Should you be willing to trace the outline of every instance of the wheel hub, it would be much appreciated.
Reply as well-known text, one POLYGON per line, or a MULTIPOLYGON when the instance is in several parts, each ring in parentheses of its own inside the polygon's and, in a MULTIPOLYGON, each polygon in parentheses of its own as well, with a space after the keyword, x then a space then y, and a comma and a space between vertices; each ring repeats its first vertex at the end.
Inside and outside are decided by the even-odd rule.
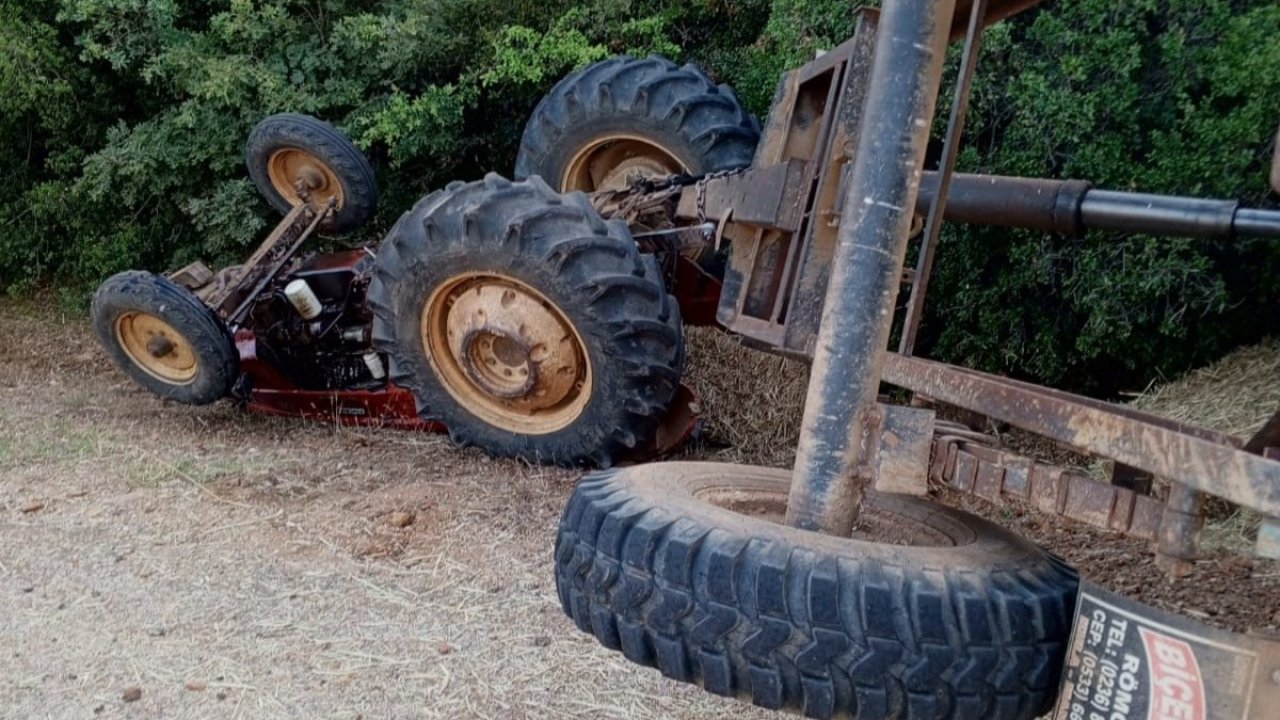
POLYGON ((164 335, 153 335, 147 342, 147 350, 153 358, 159 359, 169 355, 174 352, 176 346, 172 340, 164 335))
POLYGON ((530 360, 532 349, 522 338, 506 334, 501 330, 486 326, 480 329, 469 331, 463 340, 461 362, 472 380, 490 394, 503 399, 517 399, 527 396, 537 383, 538 365, 530 360))
POLYGON ((566 426, 579 416, 590 394, 591 373, 583 343, 575 328, 547 298, 523 283, 503 276, 486 274, 455 278, 436 291, 428 301, 423 314, 424 347, 440 379, 453 397, 486 422, 514 432, 538 434, 552 432, 566 426))
POLYGON ((272 186, 294 206, 304 203, 304 195, 322 207, 332 199, 336 201, 337 207, 342 207, 345 199, 341 183, 335 172, 322 161, 310 153, 299 149, 291 148, 274 152, 268 162, 268 173, 272 186))
POLYGON ((688 172, 688 167, 669 149, 657 143, 635 136, 621 134, 602 137, 589 144, 574 156, 565 167, 561 185, 563 191, 578 190, 589 192, 625 190, 634 180, 661 177, 688 172))
POLYGON ((194 348, 177 330, 160 318, 141 312, 132 312, 121 315, 116 321, 115 330, 117 340, 131 361, 149 374, 165 382, 177 385, 193 382, 198 374, 199 367, 194 348))

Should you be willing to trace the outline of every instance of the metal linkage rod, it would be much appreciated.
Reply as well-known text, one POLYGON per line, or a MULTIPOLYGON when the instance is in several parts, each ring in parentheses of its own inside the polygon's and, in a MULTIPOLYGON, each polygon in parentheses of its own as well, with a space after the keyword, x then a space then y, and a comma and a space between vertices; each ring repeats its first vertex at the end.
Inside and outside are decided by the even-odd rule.
POLYGON ((861 135, 843 202, 845 215, 841 225, 814 359, 788 505, 787 522, 790 526, 846 536, 856 523, 864 490, 871 480, 867 462, 877 447, 876 399, 921 176, 927 140, 936 105, 956 0, 887 0, 883 3, 861 135))
POLYGON ((965 123, 973 79, 981 49, 983 25, 987 9, 987 0, 974 0, 971 9, 968 29, 944 145, 942 161, 938 176, 938 190, 929 206, 917 263, 915 278, 912 284, 899 349, 900 354, 912 356, 922 316, 936 250, 947 205, 948 195, 959 149, 960 139, 965 123))

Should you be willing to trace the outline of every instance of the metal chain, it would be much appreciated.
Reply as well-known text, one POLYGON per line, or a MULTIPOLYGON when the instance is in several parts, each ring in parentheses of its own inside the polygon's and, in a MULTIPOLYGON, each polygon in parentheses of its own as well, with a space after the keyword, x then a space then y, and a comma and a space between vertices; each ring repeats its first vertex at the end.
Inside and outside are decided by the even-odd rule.
POLYGON ((709 181, 741 174, 745 172, 750 168, 738 168, 738 169, 719 171, 705 175, 698 179, 696 186, 697 190, 696 199, 696 208, 698 223, 705 224, 707 220, 706 213, 706 185, 709 181))

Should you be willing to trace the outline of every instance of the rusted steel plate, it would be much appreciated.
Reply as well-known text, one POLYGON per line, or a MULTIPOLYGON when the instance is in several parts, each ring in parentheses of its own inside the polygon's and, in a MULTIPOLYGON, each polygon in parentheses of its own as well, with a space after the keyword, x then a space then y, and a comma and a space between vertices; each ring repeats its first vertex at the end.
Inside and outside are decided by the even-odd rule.
POLYGON ((792 232, 798 229, 803 210, 801 193, 805 188, 803 180, 808 170, 805 160, 792 159, 778 164, 752 169, 741 174, 710 178, 703 183, 686 186, 681 192, 676 216, 685 219, 694 219, 700 222, 719 220, 731 212, 732 221, 741 224, 792 232), (698 202, 700 195, 703 201, 703 213, 699 215, 698 202))
POLYGON ((1280 519, 1270 518, 1264 518, 1260 524, 1256 541, 1256 554, 1261 557, 1272 559, 1280 559, 1280 519))
POLYGON ((928 475, 930 455, 934 438, 933 411, 903 406, 886 405, 882 407, 883 416, 877 456, 875 488, 880 492, 908 494, 922 496, 928 495, 928 475))
POLYGON ((974 482, 973 493, 977 496, 992 502, 996 502, 1000 500, 1004 475, 1004 468, 994 463, 980 461, 974 482))
POLYGON ((954 473, 950 479, 950 486, 966 492, 973 492, 978 466, 978 460, 971 454, 957 447, 954 468, 954 473))
POLYGON ((886 353, 883 376, 884 381, 933 397, 939 401, 973 410, 1090 453, 1107 457, 1274 517, 1280 515, 1280 463, 1238 449, 1238 442, 1217 442, 1218 434, 1180 427, 1175 423, 1157 422, 1121 407, 921 359, 886 353))
POLYGON ((1030 472, 1035 463, 1031 460, 1023 457, 1012 456, 1004 461, 1004 472, 1003 489, 1004 493, 1026 500, 1030 495, 1031 491, 1030 472))
POLYGON ((1137 496, 1132 490, 1116 487, 1115 492, 1115 499, 1109 523, 1109 528, 1116 531, 1123 532, 1130 528, 1132 521, 1134 504, 1137 496))
MULTIPOLYGON (((982 26, 987 27, 1004 19, 1032 8, 1041 3, 1042 0, 989 0, 982 26)), ((965 37, 970 10, 976 0, 958 0, 951 31, 951 39, 956 40, 965 37)))
POLYGON ((1084 476, 1066 473, 1066 498, 1063 510, 1065 516, 1102 528, 1109 528, 1116 497, 1116 489, 1092 480, 1084 476))
POLYGON ((1028 502, 1039 512, 1062 515, 1097 527, 1148 540, 1156 538, 1162 521, 1163 505, 1146 496, 1139 495, 1128 489, 1110 485, 1056 466, 1040 463, 1014 453, 953 436, 939 435, 934 440, 932 480, 997 503, 1007 496, 1028 502))
POLYGON ((1041 512, 1055 514, 1061 513, 1064 506, 1066 485, 1063 478, 1066 473, 1064 469, 1054 466, 1042 464, 1036 464, 1032 471, 1032 482, 1031 497, 1034 507, 1041 512))
POLYGON ((1135 497, 1135 500, 1127 535, 1149 540, 1154 540, 1158 532, 1159 526, 1163 512, 1163 505, 1151 497, 1139 495, 1135 497))
POLYGON ((865 18, 857 25, 854 36, 813 65, 830 60, 835 108, 826 108, 830 119, 823 122, 828 137, 815 157, 817 186, 813 186, 807 222, 799 238, 801 242, 797 271, 791 287, 785 316, 786 330, 782 341, 788 350, 811 354, 814 350, 823 311, 842 213, 842 191, 859 143, 877 34, 877 23, 865 18))

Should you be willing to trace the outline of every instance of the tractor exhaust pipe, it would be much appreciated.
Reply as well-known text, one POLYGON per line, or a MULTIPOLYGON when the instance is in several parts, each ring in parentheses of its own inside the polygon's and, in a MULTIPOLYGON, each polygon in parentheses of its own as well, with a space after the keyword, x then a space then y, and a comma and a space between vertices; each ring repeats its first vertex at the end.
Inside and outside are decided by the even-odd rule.
MULTIPOLYGON (((1094 189, 1088 182, 1076 180, 1053 180, 957 173, 952 177, 944 219, 952 222, 1028 229, 1076 238, 1091 230, 1104 230, 1201 239, 1230 239, 1246 237, 1280 239, 1280 211, 1244 208, 1236 201, 1203 199, 1094 189)), ((917 213, 926 213, 938 188, 938 174, 926 172, 916 204, 917 213)))

